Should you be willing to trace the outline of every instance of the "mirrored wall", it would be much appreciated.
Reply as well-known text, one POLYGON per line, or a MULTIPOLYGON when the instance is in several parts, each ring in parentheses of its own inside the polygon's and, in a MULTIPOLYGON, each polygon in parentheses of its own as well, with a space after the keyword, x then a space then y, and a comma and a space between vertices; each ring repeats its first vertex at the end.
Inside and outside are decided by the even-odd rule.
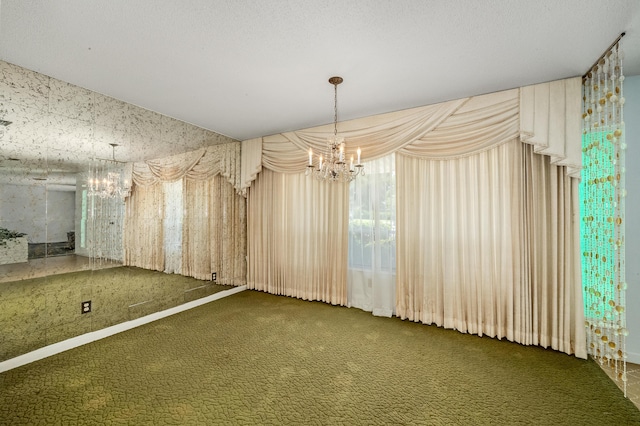
POLYGON ((125 182, 125 163, 173 155, 209 145, 230 142, 234 140, 200 128, 5 62, 0 63, 0 362, 41 347, 206 296, 222 289, 208 281, 124 266, 122 239, 125 210, 124 197, 130 182, 125 182))

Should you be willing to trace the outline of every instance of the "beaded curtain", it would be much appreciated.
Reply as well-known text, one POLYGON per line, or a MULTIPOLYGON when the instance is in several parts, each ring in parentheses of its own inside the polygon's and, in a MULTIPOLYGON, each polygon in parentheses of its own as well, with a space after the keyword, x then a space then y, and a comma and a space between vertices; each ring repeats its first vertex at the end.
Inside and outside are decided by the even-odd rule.
POLYGON ((623 114, 623 80, 622 53, 616 44, 583 78, 583 167, 580 187, 582 264, 586 330, 588 352, 602 364, 613 368, 621 381, 626 395, 626 359, 625 338, 627 334, 625 308, 625 237, 624 233, 625 219, 625 144, 623 114))

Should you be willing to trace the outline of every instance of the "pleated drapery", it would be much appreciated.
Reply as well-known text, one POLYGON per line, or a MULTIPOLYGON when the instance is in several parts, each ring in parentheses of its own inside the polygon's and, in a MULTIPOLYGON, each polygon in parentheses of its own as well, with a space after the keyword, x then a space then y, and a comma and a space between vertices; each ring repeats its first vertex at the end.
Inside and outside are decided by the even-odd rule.
MULTIPOLYGON (((575 78, 339 123, 340 135, 345 138, 347 155, 361 146, 365 162, 396 153, 397 195, 397 267, 396 312, 399 316, 482 335, 486 334, 527 344, 537 344, 585 357, 579 250, 579 235, 572 226, 579 205, 572 178, 581 168, 580 124, 580 78, 575 78)), ((265 169, 250 186, 251 173, 243 174, 248 196, 249 235, 248 264, 249 287, 276 293, 321 300, 310 287, 323 287, 321 294, 343 292, 342 280, 328 279, 324 285, 306 271, 329 271, 339 277, 346 276, 347 265, 334 253, 342 247, 329 245, 322 250, 316 242, 329 238, 327 233, 347 227, 338 220, 348 221, 340 202, 315 187, 318 183, 301 175, 308 163, 308 149, 322 152, 333 127, 321 127, 265 137, 261 143, 247 144, 247 149, 261 149, 261 163, 254 151, 249 170, 265 169), (310 216, 314 209, 322 216, 310 216), (327 290, 322 285, 337 286, 327 290)), ((324 185, 328 188, 342 196, 338 185, 324 185)), ((337 298, 331 302, 345 304, 337 298)))
POLYGON ((220 175, 206 180, 185 180, 185 206, 183 222, 189 225, 182 228, 183 248, 182 266, 183 274, 208 281, 214 271, 217 275, 216 281, 221 284, 239 285, 246 283, 246 202, 220 175))
POLYGON ((246 200, 240 194, 240 142, 209 147, 175 156, 133 165, 133 187, 131 196, 126 200, 125 237, 125 264, 170 273, 178 273, 204 280, 213 280, 212 273, 216 273, 216 283, 242 286, 246 281, 246 200))
POLYGON ((133 183, 139 186, 145 186, 152 185, 158 182, 171 182, 183 178, 195 180, 207 179, 220 174, 239 192, 241 191, 241 177, 240 164, 241 146, 239 142, 216 145, 160 159, 134 163, 132 175, 133 183))
MULTIPOLYGON (((409 156, 436 159, 458 158, 491 148, 519 137, 522 142, 533 145, 536 152, 550 156, 553 164, 567 166, 566 173, 578 179, 582 162, 580 142, 581 130, 580 110, 581 100, 581 78, 577 77, 422 107, 362 118, 339 123, 340 135, 345 138, 347 154, 360 146, 365 161, 380 158, 395 152, 409 156)), ((333 134, 333 124, 279 134, 242 142, 242 188, 248 188, 263 166, 271 170, 283 173, 303 173, 308 163, 308 152, 310 148, 318 154, 325 150, 327 137, 333 134)))
POLYGON ((318 300, 337 305, 345 305, 347 301, 346 273, 347 269, 348 195, 348 185, 327 185, 299 174, 284 174, 265 169, 260 174, 248 192, 248 258, 249 262, 247 288, 309 300, 318 300))
POLYGON ((163 271, 165 262, 164 246, 164 193, 161 182, 147 186, 133 186, 131 194, 126 200, 125 207, 126 208, 124 230, 124 265, 135 266, 146 269, 163 271))
POLYGON ((514 141, 466 158, 446 161, 418 159, 397 155, 398 203, 398 244, 397 315, 402 318, 466 332, 548 347, 586 358, 582 317, 582 292, 575 282, 581 282, 578 258, 579 240, 576 181, 567 176, 563 167, 550 164, 550 158, 533 153, 533 147, 514 141))

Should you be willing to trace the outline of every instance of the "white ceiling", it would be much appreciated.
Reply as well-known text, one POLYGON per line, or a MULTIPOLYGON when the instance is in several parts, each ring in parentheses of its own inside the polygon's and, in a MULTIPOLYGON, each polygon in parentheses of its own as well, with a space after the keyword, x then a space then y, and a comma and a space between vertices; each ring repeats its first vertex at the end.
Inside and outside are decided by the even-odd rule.
POLYGON ((625 75, 640 75, 640 0, 287 0, 0 0, 0 59, 214 131, 240 140, 329 123, 333 120, 333 87, 326 80, 335 74, 345 78, 338 91, 340 120, 350 119, 583 74, 621 33, 627 31, 620 45, 626 53, 625 75))

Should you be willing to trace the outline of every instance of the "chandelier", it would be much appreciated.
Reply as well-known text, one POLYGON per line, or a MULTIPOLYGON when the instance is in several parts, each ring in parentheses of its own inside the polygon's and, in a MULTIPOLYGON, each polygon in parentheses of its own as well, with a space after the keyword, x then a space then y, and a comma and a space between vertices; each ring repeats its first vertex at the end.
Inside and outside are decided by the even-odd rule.
POLYGON ((357 150, 357 163, 354 164, 354 157, 352 153, 349 163, 345 159, 345 145, 344 138, 337 135, 337 86, 343 82, 343 78, 335 76, 328 80, 330 84, 334 85, 334 134, 328 138, 325 156, 319 154, 317 165, 313 165, 313 152, 311 148, 309 151, 309 162, 305 174, 306 176, 313 175, 317 180, 336 182, 349 182, 355 179, 356 176, 365 174, 364 167, 361 163, 361 151, 359 146, 357 150))
POLYGON ((128 194, 128 181, 122 179, 123 172, 115 158, 115 148, 119 144, 111 143, 112 149, 112 161, 106 161, 102 167, 97 166, 92 170, 91 175, 88 181, 88 195, 94 197, 98 197, 102 199, 111 198, 119 198, 124 199, 128 194))

